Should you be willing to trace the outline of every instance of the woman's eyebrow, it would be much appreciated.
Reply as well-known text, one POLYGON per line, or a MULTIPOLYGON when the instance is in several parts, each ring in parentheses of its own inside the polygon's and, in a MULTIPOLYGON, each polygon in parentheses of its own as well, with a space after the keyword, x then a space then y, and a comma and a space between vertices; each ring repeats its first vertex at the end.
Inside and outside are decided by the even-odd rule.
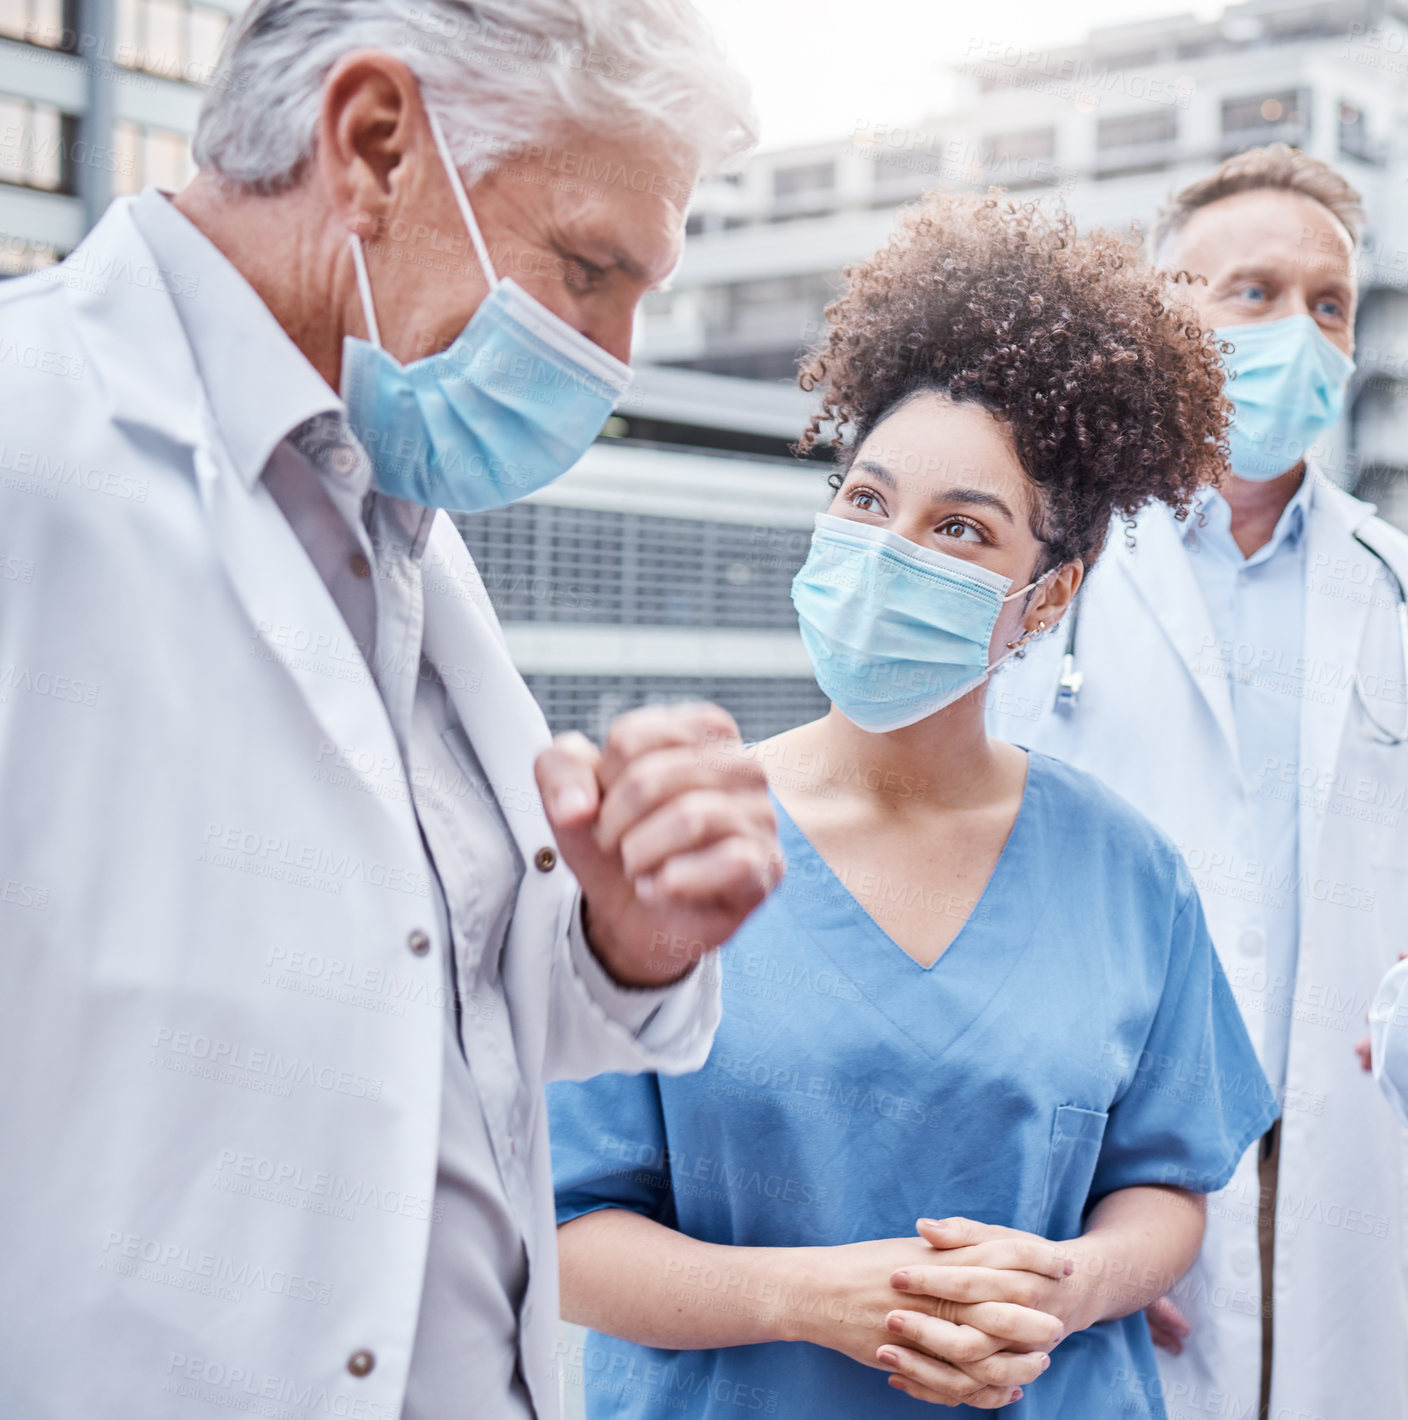
POLYGON ((932 494, 930 500, 931 506, 944 507, 954 504, 974 505, 992 509, 1000 513, 1010 522, 1016 522, 1014 514, 1006 502, 997 495, 983 490, 968 488, 955 488, 938 491, 932 494))
POLYGON ((895 487, 895 480, 892 474, 881 465, 869 460, 862 460, 854 465, 855 470, 865 473, 882 483, 891 488, 895 487))
MULTIPOLYGON (((930 495, 930 506, 940 507, 962 504, 993 509, 1001 514, 1010 522, 1016 523, 1015 516, 1007 503, 997 495, 980 489, 960 487, 937 490, 930 495)), ((853 471, 862 472, 893 490, 896 486, 895 476, 882 465, 869 460, 860 460, 853 467, 853 471)))

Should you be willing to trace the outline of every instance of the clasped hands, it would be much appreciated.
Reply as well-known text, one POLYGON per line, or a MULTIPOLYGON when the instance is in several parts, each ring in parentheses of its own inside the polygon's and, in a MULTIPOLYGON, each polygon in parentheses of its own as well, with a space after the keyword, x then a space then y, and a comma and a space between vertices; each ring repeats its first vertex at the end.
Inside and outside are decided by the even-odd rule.
POLYGON ((1012 1402, 1050 1366, 1050 1352, 1064 1337, 1093 1323, 1098 1312, 1091 1292, 1077 1274, 1078 1241, 1058 1243, 1012 1229, 955 1218, 942 1221, 919 1220, 917 1239, 890 1239, 812 1250, 804 1280, 811 1295, 824 1298, 788 1332, 791 1337, 829 1346, 863 1363, 892 1371, 888 1383, 912 1397, 935 1404, 997 1409, 1012 1402))

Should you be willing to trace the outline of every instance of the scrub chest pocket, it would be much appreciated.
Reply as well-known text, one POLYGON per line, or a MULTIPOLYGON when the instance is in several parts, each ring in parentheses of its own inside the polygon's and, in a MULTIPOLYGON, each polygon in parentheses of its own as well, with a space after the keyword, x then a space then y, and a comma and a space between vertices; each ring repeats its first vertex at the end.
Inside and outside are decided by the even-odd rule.
POLYGON ((1038 1231, 1044 1236, 1057 1240, 1073 1239, 1081 1233, 1084 1208, 1093 1180, 1108 1119, 1107 1112, 1063 1104, 1055 1109, 1040 1215, 1042 1222, 1038 1231))

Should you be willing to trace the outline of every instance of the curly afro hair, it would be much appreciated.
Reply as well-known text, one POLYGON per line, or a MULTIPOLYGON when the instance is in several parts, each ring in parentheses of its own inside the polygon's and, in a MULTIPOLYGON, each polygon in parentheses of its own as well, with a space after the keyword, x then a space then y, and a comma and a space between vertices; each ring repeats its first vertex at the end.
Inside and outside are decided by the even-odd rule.
POLYGON ((1129 518, 1148 501, 1163 500, 1183 519, 1196 489, 1219 481, 1225 468, 1228 415, 1218 343, 1170 290, 1169 278, 1139 261, 1137 240, 1099 230, 1082 237, 1061 206, 932 193, 904 212, 895 234, 871 261, 846 267, 847 289, 827 309, 829 335, 804 359, 799 379, 804 390, 822 389, 822 404, 797 446, 805 454, 817 447, 823 425, 833 424, 840 468, 830 479, 837 488, 860 442, 904 399, 926 389, 981 406, 1008 425, 1025 470, 1037 486, 1032 531, 1046 546, 1041 571, 1080 558, 1088 569, 1101 552, 1113 514, 1129 518))

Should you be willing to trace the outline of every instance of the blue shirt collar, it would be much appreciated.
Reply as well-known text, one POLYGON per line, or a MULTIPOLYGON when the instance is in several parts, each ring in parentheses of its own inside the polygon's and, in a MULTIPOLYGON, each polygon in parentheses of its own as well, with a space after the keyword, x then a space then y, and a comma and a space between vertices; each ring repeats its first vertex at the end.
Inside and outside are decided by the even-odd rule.
MULTIPOLYGON (((1313 498, 1314 470, 1309 464, 1295 494, 1283 510, 1268 542, 1245 561, 1258 562, 1267 560, 1283 550, 1292 551, 1299 545, 1313 498)), ((1230 531, 1231 509, 1223 495, 1215 489, 1206 489, 1197 496, 1184 527, 1183 534, 1185 545, 1193 546, 1201 536, 1215 543, 1226 543, 1232 545, 1230 531)))

